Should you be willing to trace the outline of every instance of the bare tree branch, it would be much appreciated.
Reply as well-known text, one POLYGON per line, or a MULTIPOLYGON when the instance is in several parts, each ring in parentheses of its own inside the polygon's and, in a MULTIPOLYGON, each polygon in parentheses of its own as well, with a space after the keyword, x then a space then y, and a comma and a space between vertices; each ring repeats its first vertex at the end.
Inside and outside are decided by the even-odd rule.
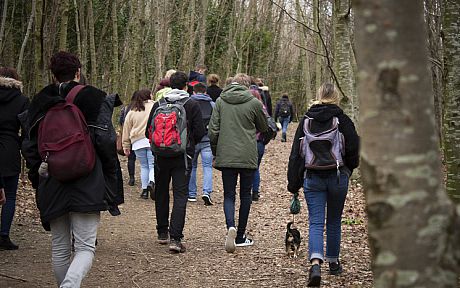
POLYGON ((323 57, 327 57, 326 55, 319 53, 318 53, 314 51, 309 48, 302 46, 296 43, 293 43, 293 45, 304 50, 316 55, 323 57))
POLYGON ((307 25, 303 22, 298 20, 289 13, 285 8, 281 6, 273 0, 270 0, 271 2, 272 3, 280 9, 285 13, 287 14, 289 18, 290 18, 295 22, 301 25, 307 29, 308 30, 315 33, 319 33, 320 32, 313 29, 307 25))

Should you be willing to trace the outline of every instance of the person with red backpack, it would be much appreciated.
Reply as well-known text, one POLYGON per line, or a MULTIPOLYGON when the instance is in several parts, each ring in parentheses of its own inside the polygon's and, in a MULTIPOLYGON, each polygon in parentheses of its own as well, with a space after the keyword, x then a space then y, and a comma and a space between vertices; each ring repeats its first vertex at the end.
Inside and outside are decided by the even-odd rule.
POLYGON ((170 79, 171 91, 166 93, 164 97, 155 103, 149 116, 145 132, 145 136, 150 140, 152 149, 155 156, 156 174, 155 172, 156 194, 155 206, 157 223, 158 243, 163 244, 169 244, 170 252, 184 253, 186 249, 182 242, 188 195, 188 187, 190 178, 191 164, 195 151, 195 145, 200 142, 206 133, 199 104, 194 100, 190 98, 187 92, 187 75, 180 71, 171 75, 170 79), (172 177, 173 191, 173 206, 169 222, 169 185, 172 177))
POLYGON ((122 104, 117 95, 109 96, 104 92, 92 86, 79 85, 81 66, 78 57, 73 54, 61 51, 53 55, 49 66, 57 83, 48 85, 34 96, 27 114, 20 117, 26 129, 27 136, 23 143, 23 153, 29 169, 29 178, 36 191, 37 204, 43 227, 53 235, 51 248, 53 269, 57 283, 60 287, 80 287, 81 283, 91 266, 94 257, 96 237, 100 219, 100 211, 108 210, 113 215, 120 215, 117 205, 123 203, 121 173, 116 150, 116 134, 111 122, 113 108, 122 104), (74 246, 75 252, 72 259, 72 233, 75 240, 74 246))
POLYGON ((288 165, 288 191, 295 194, 303 186, 309 214, 309 260, 312 266, 309 271, 308 282, 308 287, 319 287, 321 280, 321 272, 320 265, 326 260, 329 264, 329 274, 338 275, 342 273, 342 268, 339 259, 341 236, 341 219, 348 188, 348 182, 353 170, 359 166, 359 138, 352 120, 337 106, 340 98, 333 84, 326 83, 319 88, 317 97, 299 124, 294 139, 288 165), (323 231, 326 218, 326 257, 324 257, 323 242, 323 231))

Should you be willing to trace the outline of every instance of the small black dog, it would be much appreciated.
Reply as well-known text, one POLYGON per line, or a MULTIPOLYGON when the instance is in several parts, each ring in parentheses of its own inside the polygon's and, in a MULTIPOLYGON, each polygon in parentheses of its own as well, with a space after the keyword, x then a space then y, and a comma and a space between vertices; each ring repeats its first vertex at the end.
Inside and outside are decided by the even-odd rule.
POLYGON ((293 222, 289 222, 287 225, 287 229, 285 238, 286 252, 288 256, 296 258, 298 257, 299 249, 301 242, 301 235, 298 229, 294 228, 291 228, 293 222))

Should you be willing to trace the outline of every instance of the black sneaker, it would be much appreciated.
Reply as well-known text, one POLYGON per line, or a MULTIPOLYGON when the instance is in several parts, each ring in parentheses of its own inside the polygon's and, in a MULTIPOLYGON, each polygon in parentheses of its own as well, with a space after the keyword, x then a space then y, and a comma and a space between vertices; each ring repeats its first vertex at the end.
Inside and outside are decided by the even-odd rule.
POLYGON ((329 262, 329 274, 332 275, 338 275, 342 273, 343 272, 342 265, 341 266, 340 261, 336 261, 338 262, 329 262))
POLYGON ((206 195, 206 194, 202 196, 202 198, 204 202, 205 205, 208 206, 212 206, 213 204, 212 200, 210 196, 211 195, 206 195))
POLYGON ((169 242, 169 233, 167 232, 162 232, 158 233, 158 243, 164 245, 168 244, 169 242))
POLYGON ((314 264, 316 265, 312 265, 309 271, 308 282, 307 286, 310 287, 320 287, 321 277, 321 269, 319 264, 314 264))
POLYGON ((147 191, 148 190, 150 194, 150 199, 154 201, 155 201, 155 183, 152 181, 150 181, 147 187, 147 191))
POLYGON ((181 242, 181 240, 171 239, 170 241, 169 250, 170 252, 175 253, 182 253, 186 252, 186 248, 181 242))
POLYGON ((252 194, 252 201, 258 201, 260 197, 259 194, 259 192, 257 191, 253 191, 252 194))
POLYGON ((9 236, 1 236, 0 239, 0 250, 17 250, 19 247, 10 240, 9 236))
POLYGON ((128 182, 129 187, 130 186, 134 186, 135 182, 135 181, 134 177, 130 177, 129 181, 128 182))
POLYGON ((251 246, 255 243, 254 242, 253 240, 246 237, 242 238, 244 239, 236 239, 236 247, 242 247, 251 246))
POLYGON ((143 190, 140 195, 140 198, 144 199, 148 199, 148 195, 149 191, 148 189, 143 189, 143 190))

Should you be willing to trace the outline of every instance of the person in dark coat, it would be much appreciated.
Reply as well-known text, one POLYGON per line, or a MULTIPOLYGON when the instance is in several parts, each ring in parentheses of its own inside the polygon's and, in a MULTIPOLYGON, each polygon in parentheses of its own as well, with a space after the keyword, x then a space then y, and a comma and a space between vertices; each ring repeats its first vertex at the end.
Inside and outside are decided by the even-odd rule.
POLYGON ((206 92, 211 98, 214 103, 220 95, 223 89, 218 86, 220 79, 218 75, 216 74, 210 74, 207 78, 207 82, 208 86, 206 92))
POLYGON ((22 94, 22 82, 19 81, 19 77, 14 68, 0 67, 0 176, 0 180, 3 184, 2 190, 6 197, 6 202, 1 211, 0 244, 0 250, 15 250, 19 247, 9 239, 10 229, 12 224, 15 211, 19 175, 21 171, 21 159, 20 155, 21 139, 19 135, 20 127, 20 123, 18 119, 18 115, 26 110, 29 104, 29 99, 22 94))
POLYGON ((295 194, 303 186, 309 213, 309 260, 312 265, 309 272, 308 286, 319 286, 321 278, 320 266, 325 259, 329 264, 329 273, 335 276, 343 272, 339 259, 341 236, 341 219, 348 188, 348 182, 353 170, 359 166, 359 138, 352 120, 337 106, 340 100, 334 85, 327 83, 322 85, 318 91, 317 99, 306 113, 303 119, 299 124, 294 139, 288 165, 288 191, 295 194), (330 128, 335 116, 338 121, 338 130, 343 136, 344 152, 341 153, 343 166, 324 170, 306 169, 306 162, 301 152, 301 140, 305 138, 304 125, 306 117, 310 118, 310 131, 316 130, 315 134, 330 128), (326 230, 327 238, 326 258, 324 258, 323 243, 323 233, 326 214, 327 218, 326 230))
POLYGON ((96 161, 93 169, 89 174, 71 182, 61 182, 50 175, 46 177, 40 176, 38 169, 42 164, 42 160, 38 151, 38 127, 48 110, 56 104, 64 102, 65 98, 72 89, 79 84, 81 63, 76 56, 67 52, 58 52, 51 57, 50 68, 57 82, 47 86, 34 96, 27 115, 22 117, 28 132, 23 144, 23 153, 29 169, 29 177, 36 192, 36 198, 41 220, 45 230, 50 230, 52 235, 52 256, 53 268, 57 283, 61 287, 80 287, 81 282, 91 267, 95 251, 95 245, 100 216, 100 211, 108 210, 113 215, 121 214, 116 206, 123 202, 120 167, 116 152, 116 134, 111 122, 113 108, 122 104, 117 95, 109 96, 104 92, 92 86, 85 86, 77 95, 73 103, 80 109, 87 123, 96 154, 96 161), (74 247, 75 253, 71 263, 71 234, 75 240, 74 247))
POLYGON ((288 125, 292 122, 294 114, 293 104, 289 101, 289 98, 287 94, 283 94, 281 99, 277 102, 275 109, 275 115, 274 117, 276 122, 279 118, 279 122, 282 126, 282 137, 281 141, 286 143, 286 136, 288 125))

